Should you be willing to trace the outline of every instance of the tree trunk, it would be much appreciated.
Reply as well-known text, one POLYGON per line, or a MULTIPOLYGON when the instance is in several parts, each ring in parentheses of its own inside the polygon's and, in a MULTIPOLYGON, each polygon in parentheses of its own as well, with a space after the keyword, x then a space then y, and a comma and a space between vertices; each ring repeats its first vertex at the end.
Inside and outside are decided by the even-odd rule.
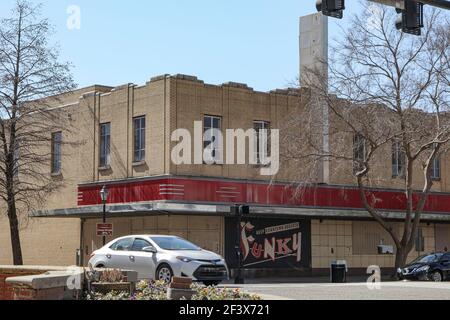
POLYGON ((397 270, 400 268, 404 268, 406 265, 409 252, 403 247, 398 247, 396 252, 395 263, 395 275, 397 275, 397 270))
POLYGON ((16 208, 15 205, 14 200, 8 204, 8 215, 10 227, 10 233, 12 249, 13 259, 13 265, 23 265, 23 261, 21 245, 19 230, 19 226, 16 208))

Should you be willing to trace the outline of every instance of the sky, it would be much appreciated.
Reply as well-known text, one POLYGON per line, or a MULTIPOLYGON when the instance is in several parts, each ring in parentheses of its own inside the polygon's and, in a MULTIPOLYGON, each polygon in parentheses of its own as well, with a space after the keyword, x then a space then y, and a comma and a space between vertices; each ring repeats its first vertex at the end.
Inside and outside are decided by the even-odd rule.
MULTIPOLYGON (((299 63, 299 16, 316 13, 315 0, 119 0, 49 0, 43 1, 31 0, 36 3, 42 2, 44 6, 42 12, 43 17, 49 18, 56 30, 51 40, 58 43, 61 51, 60 60, 72 62, 75 81, 81 87, 96 84, 116 86, 130 82, 141 85, 157 75, 182 73, 196 76, 207 83, 218 84, 230 81, 245 83, 257 90, 266 91, 289 86, 298 77, 299 63), (67 22, 71 16, 68 10, 73 4, 80 9, 80 29, 68 29, 67 22)), ((330 20, 330 38, 339 37, 337 23, 345 27, 353 14, 361 10, 358 0, 348 0, 344 20, 330 20)), ((0 17, 8 16, 15 0, 1 0, 0 5, 0 17)))

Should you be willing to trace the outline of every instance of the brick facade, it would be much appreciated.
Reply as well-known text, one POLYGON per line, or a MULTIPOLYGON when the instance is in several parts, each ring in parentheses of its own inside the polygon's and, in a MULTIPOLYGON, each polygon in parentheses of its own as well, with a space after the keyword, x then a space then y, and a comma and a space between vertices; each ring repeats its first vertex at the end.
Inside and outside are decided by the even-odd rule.
MULTIPOLYGON (((79 207, 79 185, 110 183, 148 177, 167 176, 199 177, 217 179, 251 180, 269 183, 272 179, 287 183, 303 182, 311 170, 297 161, 286 159, 281 163, 281 171, 274 177, 260 176, 260 168, 252 165, 174 165, 171 160, 171 150, 177 144, 171 141, 171 134, 175 129, 182 128, 194 133, 194 121, 202 121, 205 114, 222 118, 222 129, 253 129, 253 121, 268 121, 272 129, 289 130, 306 130, 300 125, 293 128, 288 126, 289 120, 302 115, 309 116, 313 119, 321 116, 309 103, 309 94, 307 90, 277 90, 270 92, 257 92, 243 84, 231 83, 220 85, 206 84, 194 77, 181 75, 169 76, 164 75, 152 79, 143 86, 128 84, 118 87, 92 86, 62 97, 64 111, 69 113, 72 127, 63 133, 63 139, 74 143, 63 147, 62 175, 56 178, 64 180, 64 188, 48 196, 47 203, 40 209, 51 210, 79 207), (146 156, 143 162, 133 164, 133 118, 146 116, 146 156), (103 123, 111 123, 111 165, 106 168, 99 168, 99 126, 103 123)), ((78 217, 65 219, 45 218, 22 219, 22 243, 25 264, 60 265, 74 265, 76 249, 82 249, 87 260, 93 244, 100 240, 92 235, 95 220, 88 219, 82 221, 78 217)), ((323 223, 317 218, 312 218, 312 268, 324 268, 333 258, 347 259, 354 267, 362 267, 369 263, 377 263, 386 267, 392 264, 392 257, 381 257, 376 255, 352 254, 353 220, 338 222, 328 220, 323 223)), ((190 227, 191 221, 197 221, 190 212, 179 216, 164 215, 160 218, 150 217, 143 218, 130 216, 118 218, 115 237, 136 232, 163 232, 186 237, 217 252, 223 252, 224 232, 221 217, 209 217, 215 227, 190 227)), ((318 164, 323 168, 315 168, 313 181, 340 186, 355 185, 351 166, 331 162, 318 164), (329 165, 330 174, 325 177, 324 168, 329 165)), ((379 176, 377 188, 402 188, 402 181, 390 175, 390 150, 386 150, 386 157, 379 160, 379 165, 374 166, 374 174, 379 176)), ((0 263, 11 263, 8 224, 7 219, 1 215, 0 220, 0 263)), ((450 177, 448 167, 448 157, 442 157, 442 179, 436 182, 433 190, 446 193, 450 191, 450 177)), ((426 226, 427 250, 434 250, 434 223, 426 226)), ((414 178, 416 187, 420 188, 422 179, 419 174, 414 178)), ((288 144, 281 144, 281 152, 287 151, 288 144)), ((347 151, 352 151, 350 136, 347 151)), ((333 147, 333 135, 329 144, 333 147)))

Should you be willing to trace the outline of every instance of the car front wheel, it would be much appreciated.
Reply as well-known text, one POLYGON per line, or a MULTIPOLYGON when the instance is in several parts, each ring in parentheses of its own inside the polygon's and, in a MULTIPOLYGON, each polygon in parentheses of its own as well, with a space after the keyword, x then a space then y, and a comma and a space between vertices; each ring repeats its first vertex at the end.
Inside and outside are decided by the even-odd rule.
POLYGON ((442 274, 438 271, 436 271, 432 273, 431 280, 435 282, 442 282, 443 278, 442 279, 442 274))
POLYGON ((164 281, 166 283, 170 283, 172 279, 173 275, 173 272, 171 268, 168 264, 163 264, 159 266, 156 273, 156 279, 160 281, 164 281))

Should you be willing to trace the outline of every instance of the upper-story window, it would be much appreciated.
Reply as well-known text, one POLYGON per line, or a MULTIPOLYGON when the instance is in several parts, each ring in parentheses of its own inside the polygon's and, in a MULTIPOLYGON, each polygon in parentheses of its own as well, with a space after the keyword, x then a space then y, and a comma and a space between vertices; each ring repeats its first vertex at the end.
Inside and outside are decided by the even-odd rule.
POLYGON ((436 155, 433 159, 431 163, 431 169, 430 167, 431 174, 431 178, 435 180, 437 180, 441 179, 441 159, 439 155, 436 155))
POLYGON ((52 152, 51 165, 51 173, 53 174, 57 174, 61 173, 62 161, 62 132, 56 132, 52 134, 51 145, 52 152))
POLYGON ((145 116, 140 117, 134 118, 133 122, 134 134, 134 162, 137 163, 145 161, 146 153, 146 120, 145 116))
POLYGON ((111 163, 110 158, 110 153, 111 147, 110 149, 111 137, 111 124, 109 123, 105 123, 100 125, 100 167, 105 167, 110 166, 111 163))
POLYGON ((263 164, 270 155, 270 145, 269 141, 270 137, 270 122, 264 121, 254 121, 254 129, 256 134, 255 141, 255 158, 256 164, 263 164))
POLYGON ((365 160, 367 154, 366 153, 366 140, 363 135, 362 135, 358 133, 354 135, 353 140, 353 169, 354 173, 356 173, 361 170, 363 169, 363 164, 365 160))
POLYGON ((393 177, 397 177, 404 178, 406 174, 406 155, 402 145, 401 141, 397 140, 394 140, 392 144, 392 175, 393 177))
POLYGON ((211 152, 205 152, 205 157, 204 161, 208 164, 220 164, 222 161, 222 154, 220 136, 216 133, 221 130, 221 126, 222 118, 217 116, 204 116, 204 150, 207 150, 211 152))

